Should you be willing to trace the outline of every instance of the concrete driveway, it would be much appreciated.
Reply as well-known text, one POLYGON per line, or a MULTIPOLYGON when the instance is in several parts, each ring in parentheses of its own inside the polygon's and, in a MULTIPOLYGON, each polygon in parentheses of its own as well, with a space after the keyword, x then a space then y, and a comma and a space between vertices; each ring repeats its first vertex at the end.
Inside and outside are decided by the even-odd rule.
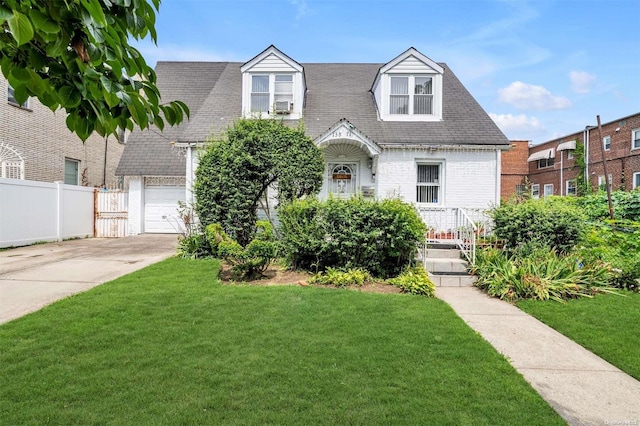
POLYGON ((30 246, 0 251, 0 324, 4 323, 39 309, 55 301, 73 294, 81 292, 174 255, 177 244, 177 236, 164 234, 145 234, 137 236, 115 239, 93 238, 30 246))

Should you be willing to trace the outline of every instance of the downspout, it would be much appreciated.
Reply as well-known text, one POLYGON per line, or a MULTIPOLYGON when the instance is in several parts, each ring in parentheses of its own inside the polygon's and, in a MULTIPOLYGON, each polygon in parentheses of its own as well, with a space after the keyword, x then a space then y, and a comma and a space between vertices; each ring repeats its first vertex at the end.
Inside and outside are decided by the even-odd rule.
POLYGON ((595 127, 587 125, 585 127, 583 139, 584 141, 584 161, 585 165, 584 172, 584 178, 587 185, 591 188, 589 173, 589 149, 590 139, 589 141, 590 134, 589 130, 595 127))
POLYGON ((496 181, 496 185, 495 202, 499 207, 501 200, 501 173, 502 175, 501 166, 501 150, 499 147, 496 151, 496 162, 497 166, 496 181))
POLYGON ((560 157, 561 161, 560 166, 560 196, 563 196, 563 181, 564 183, 563 176, 563 152, 561 149, 560 153, 560 157))

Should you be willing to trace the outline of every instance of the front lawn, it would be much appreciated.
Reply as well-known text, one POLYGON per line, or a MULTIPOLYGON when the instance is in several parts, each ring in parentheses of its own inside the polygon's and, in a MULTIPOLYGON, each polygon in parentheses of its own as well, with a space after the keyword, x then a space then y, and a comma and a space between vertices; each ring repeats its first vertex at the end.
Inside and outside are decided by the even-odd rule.
POLYGON ((597 295, 593 298, 571 300, 564 304, 552 301, 518 301, 518 307, 539 319, 609 362, 636 378, 640 380, 640 293, 622 292, 626 297, 608 294, 597 295))
POLYGON ((223 286, 215 278, 220 265, 215 261, 197 261, 173 258, 73 297, 0 327, 0 424, 447 424, 464 425, 563 424, 562 420, 532 389, 508 362, 439 300, 408 295, 363 293, 354 291, 294 286, 223 286))

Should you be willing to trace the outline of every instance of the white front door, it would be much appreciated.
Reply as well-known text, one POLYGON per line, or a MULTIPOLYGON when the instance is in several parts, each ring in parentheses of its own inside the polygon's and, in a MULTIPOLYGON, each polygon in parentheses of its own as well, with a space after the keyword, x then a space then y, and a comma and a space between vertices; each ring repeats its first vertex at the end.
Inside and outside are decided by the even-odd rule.
POLYGON ((144 196, 145 196, 144 211, 144 232, 149 233, 179 233, 182 228, 182 224, 178 212, 178 201, 185 202, 185 190, 184 186, 146 186, 144 196))
POLYGON ((357 193, 358 189, 357 177, 357 163, 329 163, 327 168, 328 172, 327 180, 328 186, 328 192, 342 198, 342 197, 347 198, 357 193))

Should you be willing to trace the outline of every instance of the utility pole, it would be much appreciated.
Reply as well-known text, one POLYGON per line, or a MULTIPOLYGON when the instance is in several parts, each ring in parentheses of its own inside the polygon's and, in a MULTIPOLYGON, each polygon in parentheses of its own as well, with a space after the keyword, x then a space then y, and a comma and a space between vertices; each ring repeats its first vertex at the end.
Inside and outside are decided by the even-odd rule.
POLYGON ((611 220, 614 220, 614 213, 610 185, 609 177, 607 169, 604 146, 602 136, 600 115, 597 115, 598 134, 599 138, 599 144, 601 149, 602 157, 602 161, 605 179, 605 184, 607 195, 609 210, 609 215, 611 220))

